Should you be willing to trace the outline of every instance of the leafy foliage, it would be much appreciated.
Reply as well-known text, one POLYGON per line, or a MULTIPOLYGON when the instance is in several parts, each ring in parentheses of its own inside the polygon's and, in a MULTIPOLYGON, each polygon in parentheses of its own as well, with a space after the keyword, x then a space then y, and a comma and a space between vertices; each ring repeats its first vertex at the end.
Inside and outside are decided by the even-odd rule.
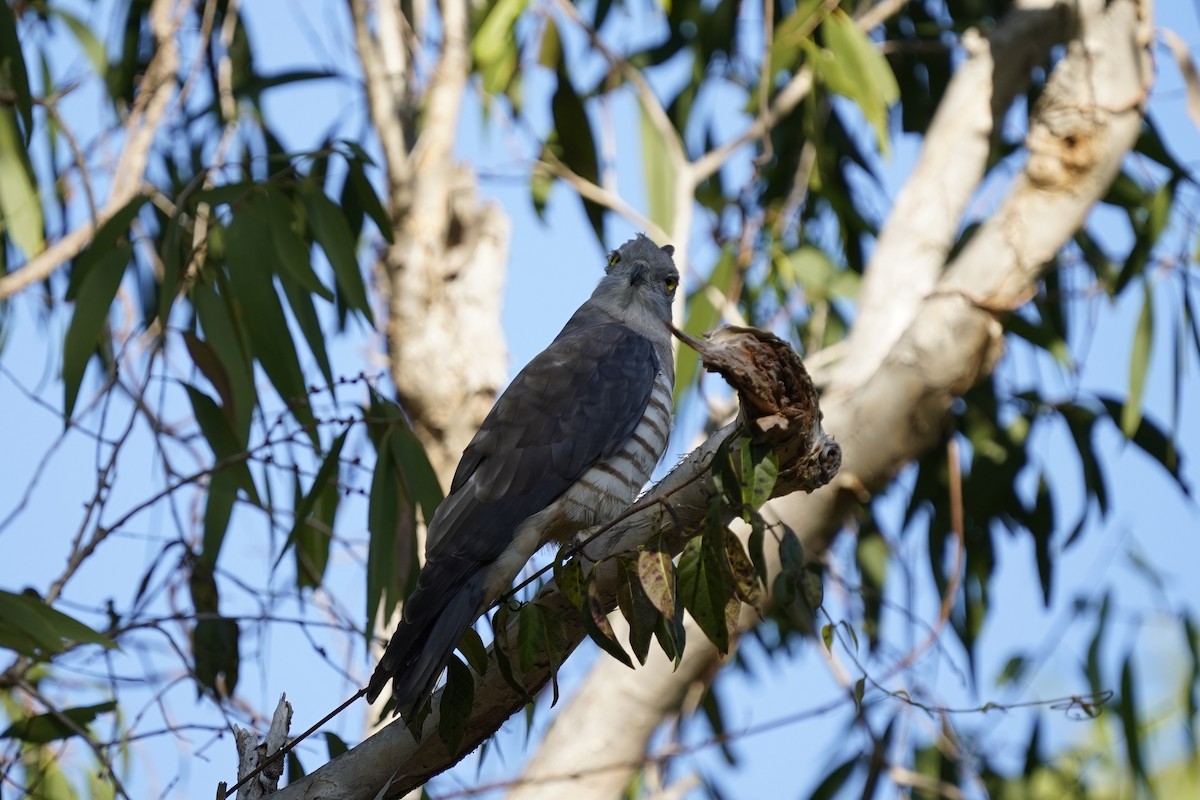
MULTIPOLYGON (((444 38, 414 29, 404 55, 415 63, 393 109, 406 129, 384 149, 355 125, 364 100, 357 67, 265 70, 269 55, 234 3, 212 2, 182 9, 175 97, 151 142, 135 199, 100 216, 106 147, 132 147, 155 65, 164 50, 149 0, 118 3, 107 32, 58 2, 6 3, 0 15, 0 277, 18 274, 77 229, 88 243, 31 288, 63 391, 51 402, 69 436, 89 436, 97 473, 63 574, 44 593, 0 591, 0 647, 12 654, 0 686, 11 722, 4 734, 26 783, 50 797, 77 795, 53 748, 65 738, 89 741, 105 776, 145 724, 118 691, 82 698, 67 676, 119 674, 105 659, 156 649, 178 654, 171 677, 225 721, 239 716, 269 629, 292 625, 311 640, 314 658, 334 661, 312 630, 328 624, 359 645, 396 611, 414 582, 420 559, 420 530, 443 496, 423 443, 431 426, 392 400, 387 379, 348 366, 347 346, 376 355, 385 291, 370 271, 386 249, 409 234, 392 192, 404 193, 377 154, 407 152, 432 113, 424 100, 444 38), (152 541, 142 579, 77 614, 76 573, 118 539, 152 541), (338 102, 311 102, 329 134, 298 145, 272 110, 273 97, 353 85, 352 114, 338 102), (106 117, 83 131, 64 98, 81 84, 100 95, 106 117), (129 500, 127 444, 144 436, 137 460, 144 498, 129 500), (336 575, 348 562, 362 572, 346 605, 336 575), (67 41, 79 52, 70 71, 56 49, 67 41), (92 733, 113 716, 111 744, 92 733)), ((781 476, 777 457, 745 439, 718 453, 717 493, 678 559, 659 541, 595 567, 564 551, 552 577, 606 656, 644 664, 654 646, 680 665, 689 615, 712 645, 752 672, 738 642, 754 641, 772 659, 819 652, 844 678, 845 727, 808 796, 871 795, 888 779, 916 797, 951 796, 982 785, 992 797, 1108 797, 1103 783, 1164 793, 1187 782, 1189 763, 1162 765, 1139 640, 1113 633, 1141 620, 1107 586, 1070 598, 1062 566, 1073 553, 1096 545, 1121 555, 1174 623, 1189 667, 1180 684, 1181 732, 1195 754, 1200 671, 1195 623, 1133 546, 1107 539, 1126 469, 1112 442, 1155 465, 1155 477, 1190 498, 1178 437, 1191 403, 1185 386, 1200 345, 1194 293, 1196 180, 1153 115, 1101 205, 1048 266, 1035 297, 1018 309, 995 309, 1009 349, 997 372, 951 403, 942 442, 874 497, 848 479, 837 491, 857 493, 853 540, 821 553, 761 508, 781 476), (1023 569, 1040 609, 1070 609, 1064 627, 1084 630, 1079 667, 1055 716, 1079 716, 1105 745, 1049 745, 1046 713, 1021 718, 1022 768, 986 748, 987 710, 1024 707, 1057 642, 1004 654, 993 686, 985 641, 1009 602, 1003 570, 1023 569), (983 702, 969 706, 983 723, 957 722, 924 679, 950 674, 983 702), (1098 307, 1133 308, 1119 336, 1128 351, 1091 353, 1098 307), (613 570, 629 639, 618 637, 602 601, 597 570, 613 570), (1124 391, 1097 386, 1089 371, 1097 360, 1119 362, 1124 391), (1171 414, 1154 404, 1156 382, 1170 383, 1171 414)), ((753 6, 732 1, 652 3, 491 0, 471 6, 468 62, 489 124, 517 141, 532 208, 548 220, 572 193, 601 247, 620 222, 675 238, 690 255, 681 327, 693 336, 729 321, 781 332, 819 364, 845 342, 886 207, 897 193, 884 160, 900 136, 924 136, 954 77, 964 30, 1000 25, 1011 3, 908 3, 868 30, 859 4, 800 0, 753 6), (640 157, 635 191, 617 169, 640 157), (614 117, 636 134, 613 135, 614 117)), ((501 676, 523 693, 521 674, 548 664, 554 703, 567 642, 562 621, 536 600, 501 604, 493 619, 501 676)), ((460 751, 488 659, 484 640, 470 631, 449 668, 436 728, 450 751, 460 751)), ((679 351, 675 403, 682 412, 724 399, 690 350, 679 351)), ((720 683, 708 687, 682 725, 705 724, 733 763, 727 696, 720 683)), ((996 130, 983 186, 1005 186, 1026 133, 1017 121, 996 130)), ((1016 104, 1033 109, 1058 49, 1037 65, 1016 104)), ((980 221, 965 217, 947 258, 964 251, 980 221)), ((469 256, 457 217, 447 236, 469 256)), ((328 732, 329 756, 346 747, 328 732)))

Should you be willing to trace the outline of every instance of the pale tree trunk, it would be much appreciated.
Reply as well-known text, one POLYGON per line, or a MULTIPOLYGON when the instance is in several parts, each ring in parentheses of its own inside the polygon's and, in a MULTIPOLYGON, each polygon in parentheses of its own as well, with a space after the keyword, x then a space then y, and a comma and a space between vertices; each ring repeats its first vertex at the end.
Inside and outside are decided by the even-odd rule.
POLYGON ((442 49, 427 90, 417 95, 409 54, 416 41, 410 22, 403 17, 398 0, 379 0, 375 5, 375 31, 370 30, 366 0, 351 0, 358 49, 363 65, 369 105, 385 157, 388 180, 388 200, 395 238, 379 265, 388 299, 387 337, 391 374, 400 400, 445 487, 460 456, 506 380, 506 358, 500 314, 509 236, 509 221, 499 205, 480 201, 473 172, 453 160, 461 106, 469 72, 468 9, 462 0, 441 2, 442 49), (412 130, 420 108, 421 130, 412 130))
MULTIPOLYGON (((810 495, 795 494, 772 501, 764 512, 791 525, 811 553, 824 550, 857 504, 944 436, 951 400, 990 372, 1003 349, 1002 331, 995 314, 1015 308, 1032 296, 1042 269, 1077 230, 1096 201, 1103 196, 1138 135, 1150 82, 1151 9, 1149 0, 1030 3, 1010 13, 989 37, 967 34, 968 61, 958 69, 927 136, 924 151, 883 230, 864 281, 860 311, 823 401, 827 430, 843 447, 843 470, 833 485, 810 495), (1031 157, 1002 204, 953 263, 944 263, 963 222, 962 213, 983 175, 991 136, 1014 97, 1025 88, 1030 66, 1046 60, 1051 47, 1070 37, 1068 56, 1057 65, 1036 111, 1027 141, 1031 157)), ((617 797, 641 768, 649 739, 663 720, 677 713, 696 684, 709 682, 721 666, 719 655, 692 625, 687 655, 676 671, 665 658, 655 657, 635 671, 602 657, 574 698, 557 716, 510 798, 562 797, 564 776, 576 775, 568 788, 573 799, 617 797)), ((755 616, 743 614, 743 623, 755 624, 755 616)))
MULTIPOLYGON (((444 488, 448 487, 459 457, 491 406, 506 377, 506 354, 500 316, 510 225, 500 206, 480 201, 474 174, 452 158, 469 70, 468 9, 463 0, 446 0, 440 4, 443 44, 433 76, 423 94, 417 93, 410 57, 421 29, 402 16, 399 0, 376 0, 371 28, 367 0, 350 0, 357 48, 362 63, 369 109, 380 139, 388 178, 388 206, 393 225, 394 243, 387 247, 377 271, 389 304, 386 327, 390 372, 398 397, 444 488), (421 130, 413 130, 420 108, 421 130)), ((399 611, 389 619, 380 619, 376 633, 383 639, 390 635, 399 620, 399 611)), ((367 715, 369 726, 387 698, 385 693, 367 715)), ((423 555, 424 525, 420 526, 417 551, 423 555)))

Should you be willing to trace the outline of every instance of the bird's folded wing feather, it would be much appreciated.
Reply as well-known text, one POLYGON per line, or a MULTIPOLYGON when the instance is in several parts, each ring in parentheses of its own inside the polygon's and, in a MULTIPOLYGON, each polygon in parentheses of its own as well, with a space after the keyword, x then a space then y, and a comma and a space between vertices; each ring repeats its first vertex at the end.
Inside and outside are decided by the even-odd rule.
POLYGON ((526 518, 551 504, 594 464, 615 454, 636 428, 648 404, 659 363, 650 340, 619 323, 576 324, 574 319, 551 345, 528 364, 503 393, 464 452, 448 496, 433 519, 427 551, 429 560, 451 557, 486 563, 498 557, 511 540, 511 532, 526 518))

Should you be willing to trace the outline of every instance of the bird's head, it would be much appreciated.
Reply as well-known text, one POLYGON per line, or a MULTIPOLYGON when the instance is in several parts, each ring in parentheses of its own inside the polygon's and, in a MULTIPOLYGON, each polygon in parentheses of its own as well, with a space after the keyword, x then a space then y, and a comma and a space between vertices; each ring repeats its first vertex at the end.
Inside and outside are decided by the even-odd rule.
POLYGON ((610 253, 605 275, 591 298, 611 314, 636 327, 640 321, 649 324, 653 320, 664 322, 671 320, 671 306, 679 280, 679 273, 672 260, 674 249, 671 245, 658 246, 647 236, 640 234, 610 253))

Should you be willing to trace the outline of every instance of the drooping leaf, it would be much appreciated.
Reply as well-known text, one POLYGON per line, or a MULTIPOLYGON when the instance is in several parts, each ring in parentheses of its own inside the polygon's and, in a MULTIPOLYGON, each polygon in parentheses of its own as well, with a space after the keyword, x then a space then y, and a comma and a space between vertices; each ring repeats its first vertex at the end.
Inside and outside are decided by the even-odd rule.
POLYGON ((530 603, 523 606, 518 616, 518 637, 517 650, 520 668, 523 673, 530 671, 544 654, 547 647, 547 641, 545 617, 544 609, 535 603, 530 603))
POLYGON ((617 559, 618 579, 618 605, 629 626, 629 643, 635 657, 640 664, 645 665, 652 639, 660 617, 660 613, 645 594, 639 580, 636 562, 624 559, 617 559))
POLYGON ((701 537, 689 541, 681 554, 678 570, 679 591, 683 604, 720 653, 728 653, 731 631, 730 606, 734 609, 732 616, 735 623, 738 600, 734 592, 725 549, 725 529, 718 512, 710 510, 705 522, 705 530, 701 537))
POLYGON ((830 89, 856 102, 875 131, 878 146, 885 154, 889 148, 888 123, 888 110, 899 98, 899 88, 891 68, 877 47, 844 11, 839 9, 825 17, 820 27, 827 48, 815 53, 812 63, 819 76, 830 89))
POLYGON ((116 701, 109 701, 102 703, 36 715, 15 721, 0 734, 0 739, 7 738, 17 739, 30 744, 43 744, 64 739, 77 735, 80 730, 86 731, 88 726, 98 715, 114 711, 117 705, 116 701))
POLYGON ((321 585, 329 559, 336 515, 340 497, 336 481, 319 484, 314 483, 312 491, 316 493, 316 499, 308 515, 296 530, 295 555, 298 587, 316 587, 321 585))
MULTIPOLYGON (((16 12, 7 2, 0 12, 0 89, 10 90, 15 97, 15 108, 20 115, 24 130, 24 143, 28 144, 31 140, 33 127, 32 112, 32 99, 27 70, 17 30, 16 12)), ((0 149, 0 164, 7 159, 5 151, 0 149)))
MULTIPOLYGON (((39 190, 27 150, 18 129, 17 116, 13 109, 0 106, 0 229, 29 259, 44 250, 44 221, 39 190)), ((6 7, 0 10, 0 16, 9 16, 11 11, 6 7)))
POLYGON ((514 29, 518 18, 527 5, 528 0, 497 0, 490 8, 471 41, 471 52, 482 78, 484 91, 489 94, 499 94, 507 89, 517 70, 520 52, 514 29))
POLYGON ((673 231, 675 211, 674 206, 675 201, 676 179, 674 165, 662 135, 652 121, 644 104, 639 103, 639 114, 642 151, 643 174, 649 214, 649 218, 666 231, 673 231))
POLYGON ((316 512, 316 518, 326 524, 332 522, 333 509, 328 507, 317 510, 319 504, 336 507, 341 452, 349 432, 348 427, 332 443, 309 489, 298 502, 295 509, 295 522, 273 566, 276 568, 291 545, 299 542, 301 537, 309 537, 308 546, 318 551, 323 550, 327 559, 330 537, 320 531, 312 530, 308 520, 316 512))
POLYGON ((1126 658, 1122 666, 1120 688, 1120 700, 1118 704, 1118 711, 1124 734, 1126 753, 1131 773, 1137 782, 1145 789, 1149 789, 1149 778, 1146 770, 1141 741, 1141 723, 1139 718, 1132 661, 1133 657, 1131 653, 1126 658))
POLYGON ((218 462, 225 462, 213 473, 229 472, 235 479, 235 486, 243 490, 253 503, 261 504, 247 461, 244 444, 239 442, 229 423, 228 419, 219 406, 206 394, 190 384, 184 383, 195 417, 203 435, 218 462))
POLYGON ((416 568, 415 516, 413 503, 404 493, 404 485, 399 476, 393 459, 389 457, 389 430, 377 444, 377 457, 370 493, 368 512, 368 527, 370 535, 367 570, 367 631, 372 630, 378 612, 386 619, 391 615, 404 595, 410 577, 416 568))
POLYGON ((482 676, 487 674, 489 661, 486 647, 477 631, 473 627, 466 630, 458 645, 458 649, 464 656, 469 666, 478 674, 482 676))
POLYGON ((466 731, 474 701, 475 684, 474 679, 468 666, 456 656, 452 655, 447 665, 447 679, 441 698, 439 708, 438 732, 449 753, 457 753, 466 731))
POLYGON ((733 587, 738 598, 749 605, 757 606, 761 599, 761 589, 757 580, 754 567, 740 540, 730 531, 726 530, 725 543, 726 556, 731 572, 733 587))
POLYGON ((256 198, 253 202, 256 211, 266 218, 271 248, 279 274, 288 276, 305 292, 317 295, 328 301, 333 301, 333 295, 317 276, 312 268, 310 251, 303 239, 292 199, 280 191, 271 191, 256 198))
POLYGON ((249 335, 253 353, 277 391, 309 435, 315 447, 319 444, 298 357, 269 267, 274 261, 270 240, 260 232, 265 222, 260 215, 248 210, 235 215, 227 231, 225 256, 229 266, 231 284, 242 313, 241 319, 249 335))
POLYGON ((0 590, 0 647, 12 650, 22 655, 41 661, 47 660, 80 644, 98 644, 106 648, 116 648, 116 643, 106 636, 48 605, 32 592, 19 594, 0 590))
POLYGON ((238 441, 248 441, 251 420, 258 397, 254 380, 249 338, 241 319, 231 311, 231 304, 224 293, 227 285, 219 295, 214 285, 204 282, 196 282, 191 293, 192 304, 203 330, 204 338, 218 358, 229 384, 232 403, 222 407, 229 416, 238 441))
POLYGON ((236 620, 221 616, 212 616, 198 620, 193 632, 194 671, 198 685, 198 697, 206 689, 223 698, 232 697, 237 686, 240 662, 239 643, 239 627, 236 620))
POLYGON ((676 573, 674 564, 667 553, 653 549, 644 549, 638 553, 637 566, 637 575, 644 593, 659 613, 670 619, 674 617, 676 602, 676 573))
POLYGON ((591 637, 603 650, 628 667, 633 668, 632 660, 618 642, 607 616, 594 575, 589 575, 586 585, 585 607, 581 609, 585 627, 591 637))
POLYGON ((1136 325, 1130 359, 1128 398, 1124 405, 1120 419, 1120 428, 1127 438, 1132 438, 1142 420, 1142 399, 1149 367, 1153 336, 1154 319, 1152 292, 1148 280, 1145 284, 1143 304, 1136 325))
POLYGON ((64 342, 63 364, 64 400, 64 414, 67 421, 71 418, 87 364, 99 344, 99 337, 127 265, 131 257, 131 250, 125 245, 111 251, 96 263, 83 281, 80 293, 81 299, 76 305, 64 342))
POLYGON ((388 243, 392 243, 394 235, 391 221, 379 198, 366 176, 362 160, 357 159, 348 160, 347 188, 352 195, 357 205, 375 224, 380 233, 388 243))
POLYGON ((104 76, 108 67, 108 59, 104 45, 95 35, 86 23, 73 14, 58 6, 49 7, 50 13, 63 21, 75 37, 97 76, 104 76))
MULTIPOLYGON (((573 87, 568 71, 560 63, 557 87, 553 95, 551 105, 555 129, 554 136, 561 150, 561 159, 574 173, 594 184, 599 184, 599 167, 595 141, 590 122, 582 100, 573 87)), ((583 199, 584 210, 601 246, 605 243, 604 226, 604 208, 591 200, 583 199)))
POLYGON ((348 307, 359 312, 370 325, 374 326, 374 319, 357 258, 354 238, 347 217, 323 192, 318 189, 308 195, 307 204, 313 235, 324 251, 333 269, 339 293, 348 307))
POLYGON ((420 509, 425 523, 430 522, 444 496, 436 474, 421 443, 405 421, 400 418, 390 437, 390 445, 393 457, 409 491, 411 498, 420 509))

